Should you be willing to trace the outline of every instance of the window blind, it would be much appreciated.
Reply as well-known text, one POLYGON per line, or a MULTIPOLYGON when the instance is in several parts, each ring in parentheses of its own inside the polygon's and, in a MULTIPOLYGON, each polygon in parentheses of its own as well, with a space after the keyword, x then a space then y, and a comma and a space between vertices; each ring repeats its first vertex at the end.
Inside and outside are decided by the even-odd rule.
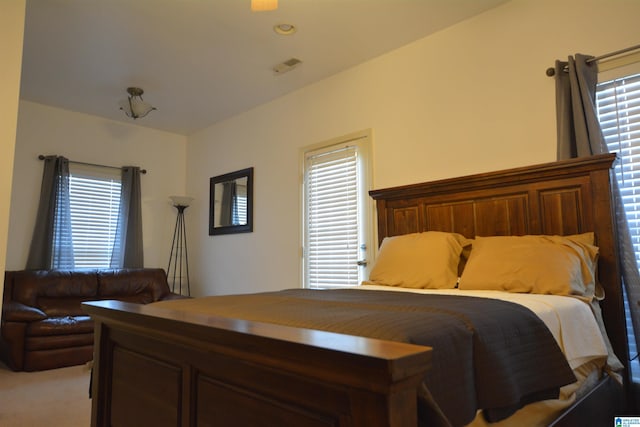
POLYGON ((306 225, 307 229, 305 247, 305 281, 307 287, 355 286, 359 284, 358 258, 359 254, 358 233, 358 155, 356 147, 343 147, 332 151, 311 154, 306 157, 305 193, 306 197, 306 225))
POLYGON ((629 76, 598 84, 596 99, 599 119, 604 137, 609 151, 617 153, 619 159, 615 169, 627 218, 631 232, 637 262, 640 262, 640 74, 629 76))
POLYGON ((247 224, 247 202, 247 187, 244 185, 237 185, 237 193, 235 199, 235 203, 234 207, 233 212, 232 224, 237 225, 243 225, 247 224))
MULTIPOLYGON (((608 150, 617 154, 618 160, 615 167, 616 176, 629 227, 631 240, 633 244, 636 261, 640 266, 640 74, 636 74, 598 84, 596 98, 598 117, 608 150)), ((628 298, 624 298, 630 358, 634 361, 631 367, 635 381, 637 375, 638 367, 636 359, 638 352, 634 335, 634 330, 628 303, 628 298)))
POLYGON ((69 189, 70 197, 71 220, 75 267, 77 269, 100 268, 109 268, 117 228, 120 202, 121 182, 120 177, 111 176, 88 176, 71 172, 69 189))

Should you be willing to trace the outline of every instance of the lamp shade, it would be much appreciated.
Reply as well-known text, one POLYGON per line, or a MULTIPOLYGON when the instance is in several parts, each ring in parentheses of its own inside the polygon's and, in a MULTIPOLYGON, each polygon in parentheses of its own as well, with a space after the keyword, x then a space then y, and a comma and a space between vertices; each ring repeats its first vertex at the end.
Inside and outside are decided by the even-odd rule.
POLYGON ((120 109, 124 111, 127 116, 135 119, 145 117, 150 112, 157 109, 142 99, 143 90, 135 87, 131 87, 127 89, 129 97, 119 102, 120 109))
POLYGON ((171 203, 175 206, 183 206, 188 207, 194 199, 193 197, 185 196, 170 196, 171 203))

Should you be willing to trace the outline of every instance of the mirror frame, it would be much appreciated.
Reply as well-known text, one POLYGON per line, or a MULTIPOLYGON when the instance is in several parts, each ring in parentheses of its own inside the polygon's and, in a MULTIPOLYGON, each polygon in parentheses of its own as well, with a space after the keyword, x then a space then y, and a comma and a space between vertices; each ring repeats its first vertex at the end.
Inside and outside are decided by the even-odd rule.
POLYGON ((253 232, 253 167, 248 168, 210 178, 210 195, 209 218, 209 235, 218 235, 253 232), (247 177, 247 223, 243 225, 239 225, 221 226, 215 227, 215 184, 241 179, 247 177))

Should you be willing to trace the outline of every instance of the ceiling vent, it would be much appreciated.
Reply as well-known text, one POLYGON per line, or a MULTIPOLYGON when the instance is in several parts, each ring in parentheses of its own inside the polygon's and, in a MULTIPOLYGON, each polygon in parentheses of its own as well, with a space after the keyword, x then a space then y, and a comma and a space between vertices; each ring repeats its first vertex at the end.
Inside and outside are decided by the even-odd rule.
POLYGON ((277 65, 273 68, 274 72, 278 74, 282 74, 292 70, 300 64, 302 63, 302 61, 296 58, 292 58, 288 60, 281 63, 277 65))

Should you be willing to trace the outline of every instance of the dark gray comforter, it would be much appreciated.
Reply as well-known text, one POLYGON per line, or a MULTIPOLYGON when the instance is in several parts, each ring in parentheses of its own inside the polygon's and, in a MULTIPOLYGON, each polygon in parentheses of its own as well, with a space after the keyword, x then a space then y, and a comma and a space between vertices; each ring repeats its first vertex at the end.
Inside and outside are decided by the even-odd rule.
POLYGON ((205 297, 211 314, 217 315, 403 342, 433 347, 432 368, 427 374, 420 394, 421 420, 440 411, 454 427, 469 423, 475 417, 477 409, 482 409, 489 421, 504 419, 523 405, 534 401, 558 397, 559 387, 574 382, 575 377, 551 333, 540 319, 527 308, 505 301, 469 297, 361 290, 323 290, 294 289, 284 291, 258 294, 205 297), (429 394, 438 406, 433 407, 429 394))

